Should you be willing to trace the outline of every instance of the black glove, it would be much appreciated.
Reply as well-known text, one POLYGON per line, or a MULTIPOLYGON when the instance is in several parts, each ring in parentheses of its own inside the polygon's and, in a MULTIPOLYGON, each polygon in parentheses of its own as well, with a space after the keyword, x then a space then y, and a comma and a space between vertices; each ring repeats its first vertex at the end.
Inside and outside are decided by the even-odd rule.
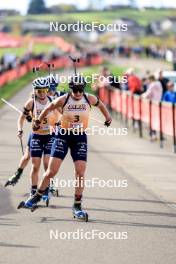
POLYGON ((21 138, 22 138, 23 132, 23 130, 19 130, 17 134, 18 137, 21 138))
POLYGON ((112 121, 113 120, 106 120, 104 123, 105 126, 109 127, 112 121))
POLYGON ((28 116, 27 114, 26 119, 28 122, 32 122, 32 118, 29 114, 28 116))
POLYGON ((33 129, 33 131, 37 131, 40 127, 41 122, 39 120, 35 120, 32 127, 33 129))

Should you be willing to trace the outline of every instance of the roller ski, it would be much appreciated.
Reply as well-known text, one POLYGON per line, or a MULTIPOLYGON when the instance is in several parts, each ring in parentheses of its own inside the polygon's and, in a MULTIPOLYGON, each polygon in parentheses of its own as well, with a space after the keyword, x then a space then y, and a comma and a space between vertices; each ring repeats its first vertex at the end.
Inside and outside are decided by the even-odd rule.
POLYGON ((34 211, 38 208, 38 202, 40 202, 42 198, 42 195, 41 195, 37 193, 38 194, 36 194, 32 197, 31 197, 26 201, 24 201, 20 202, 20 203, 17 208, 18 209, 24 208, 25 209, 30 209, 32 213, 34 211))
POLYGON ((42 196, 42 201, 46 203, 46 207, 50 206, 49 205, 50 195, 49 191, 50 193, 50 189, 48 188, 47 188, 42 196))
POLYGON ((59 197, 59 193, 58 189, 53 186, 50 186, 49 189, 49 193, 51 193, 53 197, 59 197))
POLYGON ((74 204, 72 209, 73 213, 73 217, 76 219, 82 220, 86 222, 88 222, 88 213, 82 210, 81 203, 77 204, 74 204))
POLYGON ((4 187, 6 187, 10 185, 15 186, 19 180, 22 174, 23 170, 22 169, 18 169, 15 173, 16 174, 12 175, 11 179, 10 177, 9 180, 5 183, 4 187))

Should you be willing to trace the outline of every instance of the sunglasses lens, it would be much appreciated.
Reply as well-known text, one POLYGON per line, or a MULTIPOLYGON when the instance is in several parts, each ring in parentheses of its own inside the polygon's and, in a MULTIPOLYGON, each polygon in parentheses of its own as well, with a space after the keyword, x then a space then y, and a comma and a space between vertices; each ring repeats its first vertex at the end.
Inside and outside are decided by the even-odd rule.
POLYGON ((78 89, 80 88, 76 89, 73 89, 73 93, 79 93, 77 92, 82 93, 83 93, 83 89, 78 89))
POLYGON ((48 89, 38 89, 38 91, 37 89, 38 93, 47 93, 48 91, 48 89))

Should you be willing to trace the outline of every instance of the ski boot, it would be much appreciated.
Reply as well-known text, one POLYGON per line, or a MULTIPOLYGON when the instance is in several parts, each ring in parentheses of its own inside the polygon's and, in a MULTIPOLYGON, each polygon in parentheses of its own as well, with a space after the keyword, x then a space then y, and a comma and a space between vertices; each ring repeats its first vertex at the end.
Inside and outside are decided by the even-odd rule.
POLYGON ((74 203, 72 210, 73 210, 73 217, 77 219, 82 220, 86 222, 88 222, 88 216, 87 212, 83 211, 81 205, 81 203, 74 203))
POLYGON ((14 175, 13 174, 5 184, 4 187, 6 187, 10 185, 15 186, 16 184, 19 180, 22 174, 23 170, 24 169, 18 168, 14 175))
POLYGON ((31 197, 25 201, 20 202, 20 203, 17 208, 18 209, 24 208, 29 209, 31 209, 31 213, 32 212, 36 209, 38 208, 38 202, 40 202, 42 198, 42 195, 37 193, 32 197, 31 197))

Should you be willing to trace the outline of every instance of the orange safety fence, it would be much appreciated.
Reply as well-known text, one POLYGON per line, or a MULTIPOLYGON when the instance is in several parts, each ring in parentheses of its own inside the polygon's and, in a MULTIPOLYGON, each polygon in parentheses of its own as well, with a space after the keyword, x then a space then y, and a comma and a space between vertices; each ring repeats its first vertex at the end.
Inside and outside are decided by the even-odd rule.
POLYGON ((143 98, 141 101, 141 121, 147 124, 151 123, 150 122, 150 101, 146 99, 143 98))
MULTIPOLYGON (((173 136, 174 151, 176 152, 176 105, 172 104, 173 103, 159 102, 152 101, 145 99, 138 95, 134 95, 129 92, 113 88, 101 87, 99 90, 99 97, 112 111, 117 112, 127 119, 131 119, 135 120, 139 122, 139 130, 142 130, 142 122, 148 124, 149 131, 154 130, 159 132, 160 138, 160 142, 163 141, 163 135, 173 136)), ((142 131, 139 132, 140 136, 142 136, 142 131)))
POLYGON ((164 134, 171 136, 173 136, 173 108, 172 104, 168 103, 162 103, 161 112, 163 113, 161 114, 162 120, 162 130, 164 134))
POLYGON ((160 112, 159 112, 160 110, 159 105, 161 105, 157 102, 152 102, 151 107, 151 129, 158 131, 160 131, 160 112))
POLYGON ((140 100, 139 96, 135 95, 133 95, 133 103, 134 107, 133 118, 136 120, 140 120, 140 100))

